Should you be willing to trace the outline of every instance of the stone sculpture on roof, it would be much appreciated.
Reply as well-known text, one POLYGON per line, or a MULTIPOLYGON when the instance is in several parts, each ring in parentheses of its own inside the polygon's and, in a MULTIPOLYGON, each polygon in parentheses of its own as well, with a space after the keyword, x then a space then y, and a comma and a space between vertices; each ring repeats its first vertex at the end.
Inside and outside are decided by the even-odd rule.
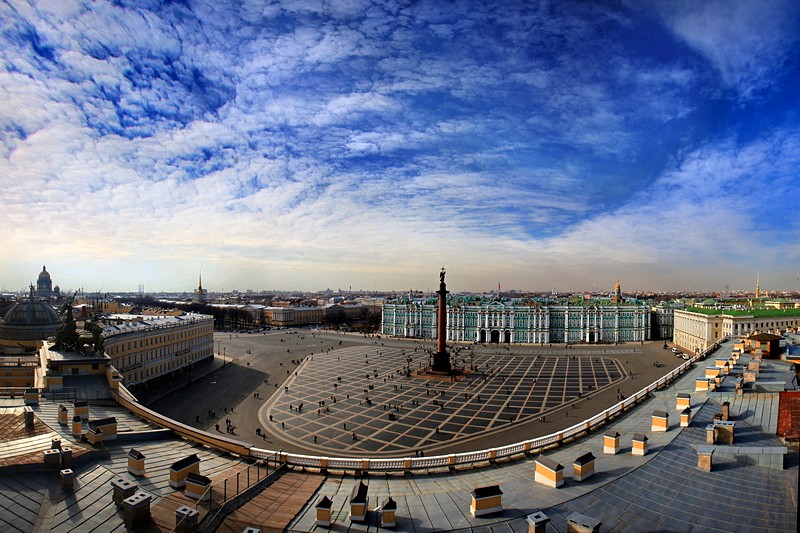
POLYGON ((77 330, 77 326, 72 311, 72 300, 70 299, 62 305, 61 314, 65 322, 56 334, 56 339, 53 348, 57 350, 78 351, 80 347, 80 336, 77 330))

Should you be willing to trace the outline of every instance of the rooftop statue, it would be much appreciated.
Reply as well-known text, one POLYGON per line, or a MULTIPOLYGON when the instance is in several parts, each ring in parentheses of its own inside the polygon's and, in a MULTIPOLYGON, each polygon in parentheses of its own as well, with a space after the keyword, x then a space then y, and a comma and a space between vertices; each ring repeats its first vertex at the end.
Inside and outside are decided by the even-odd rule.
POLYGON ((77 326, 72 313, 72 301, 70 298, 62 307, 60 314, 64 315, 65 323, 56 333, 56 339, 52 349, 59 349, 71 351, 78 351, 80 342, 79 343, 80 336, 77 331, 77 326))

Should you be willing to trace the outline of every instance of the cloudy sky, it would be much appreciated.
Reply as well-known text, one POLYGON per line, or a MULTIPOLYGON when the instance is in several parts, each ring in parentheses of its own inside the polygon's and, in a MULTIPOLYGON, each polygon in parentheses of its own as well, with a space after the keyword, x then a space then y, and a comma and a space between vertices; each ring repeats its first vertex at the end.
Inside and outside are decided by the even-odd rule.
POLYGON ((447 266, 449 289, 481 291, 496 288, 610 290, 618 277, 625 288, 653 290, 751 288, 760 272, 762 288, 796 288, 800 274, 800 3, 793 1, 569 1, 215 0, 154 1, 5 0, 0 8, 0 285, 7 290, 24 289, 45 264, 63 290, 192 290, 200 269, 207 289, 427 289, 436 286, 440 266, 447 266))

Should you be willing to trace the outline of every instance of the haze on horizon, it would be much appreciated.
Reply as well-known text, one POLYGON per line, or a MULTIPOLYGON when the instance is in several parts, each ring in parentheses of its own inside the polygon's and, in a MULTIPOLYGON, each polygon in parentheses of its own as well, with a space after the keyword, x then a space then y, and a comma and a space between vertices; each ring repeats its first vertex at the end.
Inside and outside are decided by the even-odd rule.
POLYGON ((789 1, 530 2, 461 0, 452 3, 349 0, 323 2, 261 1, 9 1, 0 6, 0 286, 23 291, 45 264, 62 289, 190 291, 201 269, 208 290, 349 288, 384 290, 433 289, 443 264, 452 291, 491 291, 498 286, 526 290, 611 290, 617 278, 629 290, 713 290, 754 287, 759 272, 762 290, 795 289, 800 277, 800 180, 800 68, 800 3, 789 1))

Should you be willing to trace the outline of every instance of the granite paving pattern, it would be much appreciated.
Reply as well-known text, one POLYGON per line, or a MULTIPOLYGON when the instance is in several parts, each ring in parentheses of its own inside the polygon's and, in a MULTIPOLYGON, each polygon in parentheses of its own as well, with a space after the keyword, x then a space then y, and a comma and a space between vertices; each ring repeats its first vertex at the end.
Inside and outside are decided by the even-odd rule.
POLYGON ((428 356, 424 351, 408 348, 356 346, 338 349, 330 354, 316 354, 287 370, 287 381, 261 410, 262 423, 268 432, 280 435, 280 439, 320 449, 334 448, 346 454, 397 455, 411 449, 429 451, 450 440, 463 441, 508 430, 513 425, 545 416, 588 395, 617 385, 626 379, 627 374, 620 361, 608 355, 635 355, 639 347, 628 347, 586 350, 580 348, 537 352, 533 347, 515 348, 514 354, 470 350, 469 355, 460 355, 459 363, 476 369, 456 381, 411 378, 410 374, 427 364, 428 356))

